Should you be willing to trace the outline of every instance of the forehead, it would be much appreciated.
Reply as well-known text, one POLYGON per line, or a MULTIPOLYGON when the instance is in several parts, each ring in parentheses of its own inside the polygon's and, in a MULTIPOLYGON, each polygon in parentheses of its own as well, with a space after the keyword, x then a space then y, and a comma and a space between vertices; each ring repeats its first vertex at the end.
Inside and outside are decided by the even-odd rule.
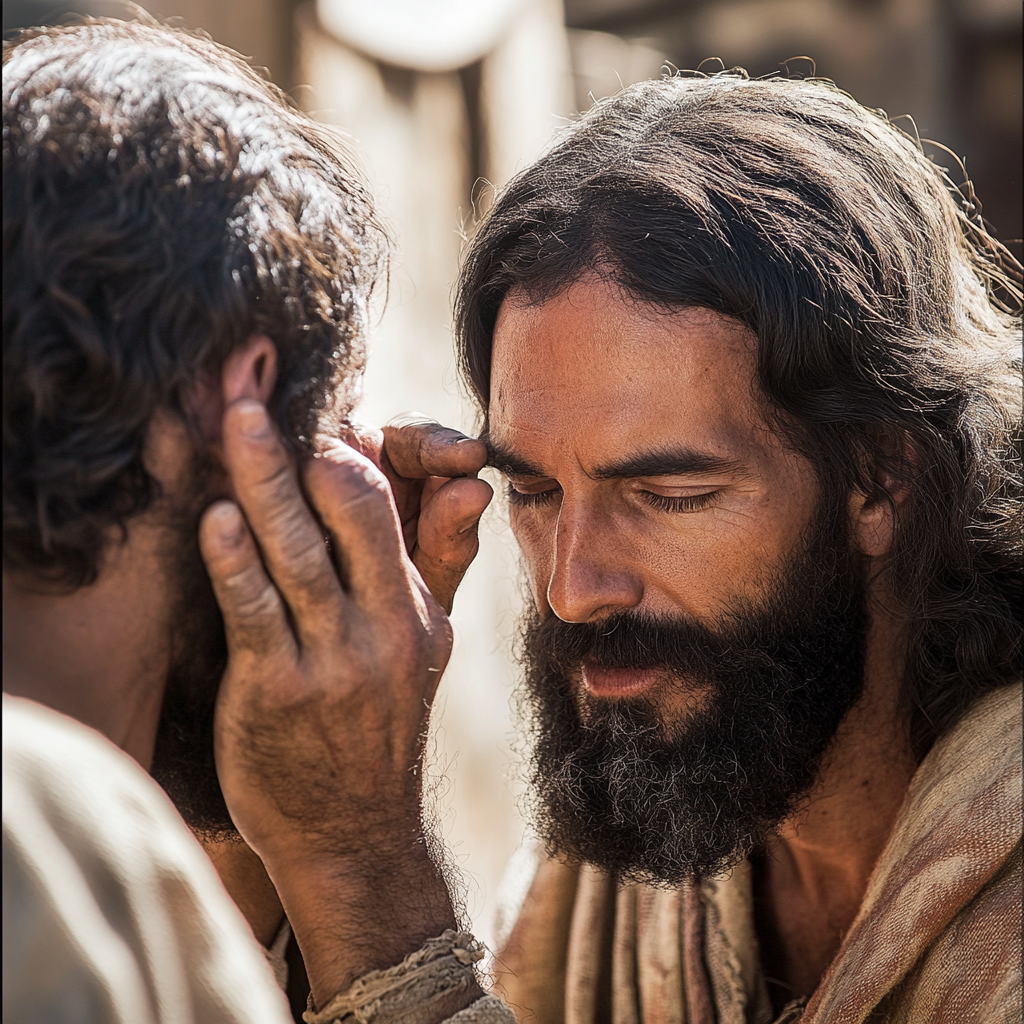
POLYGON ((764 419, 755 397, 756 339, 746 327, 708 309, 692 308, 670 311, 632 300, 612 283, 591 277, 542 303, 530 304, 522 294, 511 293, 500 310, 494 334, 489 417, 492 439, 519 448, 546 441, 557 443, 575 441, 591 451, 610 454, 644 443, 684 440, 719 454, 735 456, 764 434, 764 419))

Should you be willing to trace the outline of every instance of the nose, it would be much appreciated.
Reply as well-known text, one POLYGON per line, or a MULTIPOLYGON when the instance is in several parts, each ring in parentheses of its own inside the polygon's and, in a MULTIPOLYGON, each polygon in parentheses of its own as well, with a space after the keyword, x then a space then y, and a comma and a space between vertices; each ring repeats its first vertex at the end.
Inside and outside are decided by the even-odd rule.
POLYGON ((548 604, 557 617, 567 622, 585 622, 598 621, 618 612, 638 607, 643 597, 642 579, 630 566, 625 539, 609 517, 563 498, 555 534, 553 560, 547 591, 548 604))

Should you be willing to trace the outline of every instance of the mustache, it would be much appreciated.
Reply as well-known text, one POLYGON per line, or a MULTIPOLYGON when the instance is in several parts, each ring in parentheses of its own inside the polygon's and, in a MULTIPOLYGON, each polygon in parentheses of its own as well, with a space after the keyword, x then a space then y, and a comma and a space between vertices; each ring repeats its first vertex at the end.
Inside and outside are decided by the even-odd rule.
POLYGON ((574 671, 585 661, 594 661, 608 668, 643 669, 666 667, 685 673, 713 674, 725 664, 736 664, 737 660, 765 662, 799 629, 797 624, 784 622, 778 616, 747 609, 734 609, 719 625, 711 626, 688 617, 655 617, 650 614, 626 610, 594 623, 564 622, 552 614, 529 622, 524 638, 527 657, 541 661, 547 668, 564 674, 574 671))

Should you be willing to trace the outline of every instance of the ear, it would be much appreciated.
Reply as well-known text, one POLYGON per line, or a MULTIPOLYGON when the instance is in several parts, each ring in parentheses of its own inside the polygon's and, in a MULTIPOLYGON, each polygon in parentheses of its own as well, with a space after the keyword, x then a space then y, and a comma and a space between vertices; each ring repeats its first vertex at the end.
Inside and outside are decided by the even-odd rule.
POLYGON ((277 358, 276 347, 267 335, 255 334, 250 336, 242 346, 231 353, 224 362, 221 372, 221 394, 224 408, 242 398, 254 399, 264 404, 268 403, 276 385, 277 375, 277 358))
POLYGON ((215 452, 219 451, 222 424, 225 408, 232 402, 242 398, 254 398, 264 403, 268 402, 275 387, 277 375, 277 357, 275 345, 266 335, 251 335, 246 342, 227 357, 218 374, 204 375, 194 382, 187 395, 187 401, 198 423, 203 437, 215 452))
POLYGON ((861 553, 871 558, 883 558, 891 552, 896 526, 896 513, 904 504, 909 492, 909 487, 905 479, 898 478, 889 472, 879 469, 872 475, 873 488, 869 495, 855 489, 849 500, 849 513, 854 544, 861 553))

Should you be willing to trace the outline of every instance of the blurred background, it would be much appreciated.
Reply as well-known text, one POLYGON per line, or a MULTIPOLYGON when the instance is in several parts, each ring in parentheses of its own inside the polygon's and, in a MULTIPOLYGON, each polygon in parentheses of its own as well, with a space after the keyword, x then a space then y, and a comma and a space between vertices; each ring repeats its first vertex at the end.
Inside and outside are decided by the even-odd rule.
MULTIPOLYGON (((882 108, 909 132, 941 142, 963 159, 993 233, 1021 257, 1021 0, 292 0, 146 0, 140 5, 160 16, 177 18, 250 57, 302 107, 348 133, 398 245, 386 303, 375 323, 362 417, 379 423, 413 408, 471 432, 474 413, 459 391, 452 352, 451 293, 464 235, 493 192, 537 155, 558 125, 626 84, 660 76, 663 67, 711 71, 741 65, 753 76, 783 72, 828 77, 868 106, 882 108)), ((442 683, 431 742, 436 813, 452 855, 466 877, 468 911, 480 938, 492 939, 502 874, 523 838, 510 699, 517 671, 510 655, 521 596, 516 557, 499 499, 481 527, 481 552, 455 602, 455 655, 442 683)), ((70 12, 125 16, 121 0, 5 0, 3 30, 61 20, 70 12)), ((947 153, 929 150, 959 184, 964 173, 947 153)))

